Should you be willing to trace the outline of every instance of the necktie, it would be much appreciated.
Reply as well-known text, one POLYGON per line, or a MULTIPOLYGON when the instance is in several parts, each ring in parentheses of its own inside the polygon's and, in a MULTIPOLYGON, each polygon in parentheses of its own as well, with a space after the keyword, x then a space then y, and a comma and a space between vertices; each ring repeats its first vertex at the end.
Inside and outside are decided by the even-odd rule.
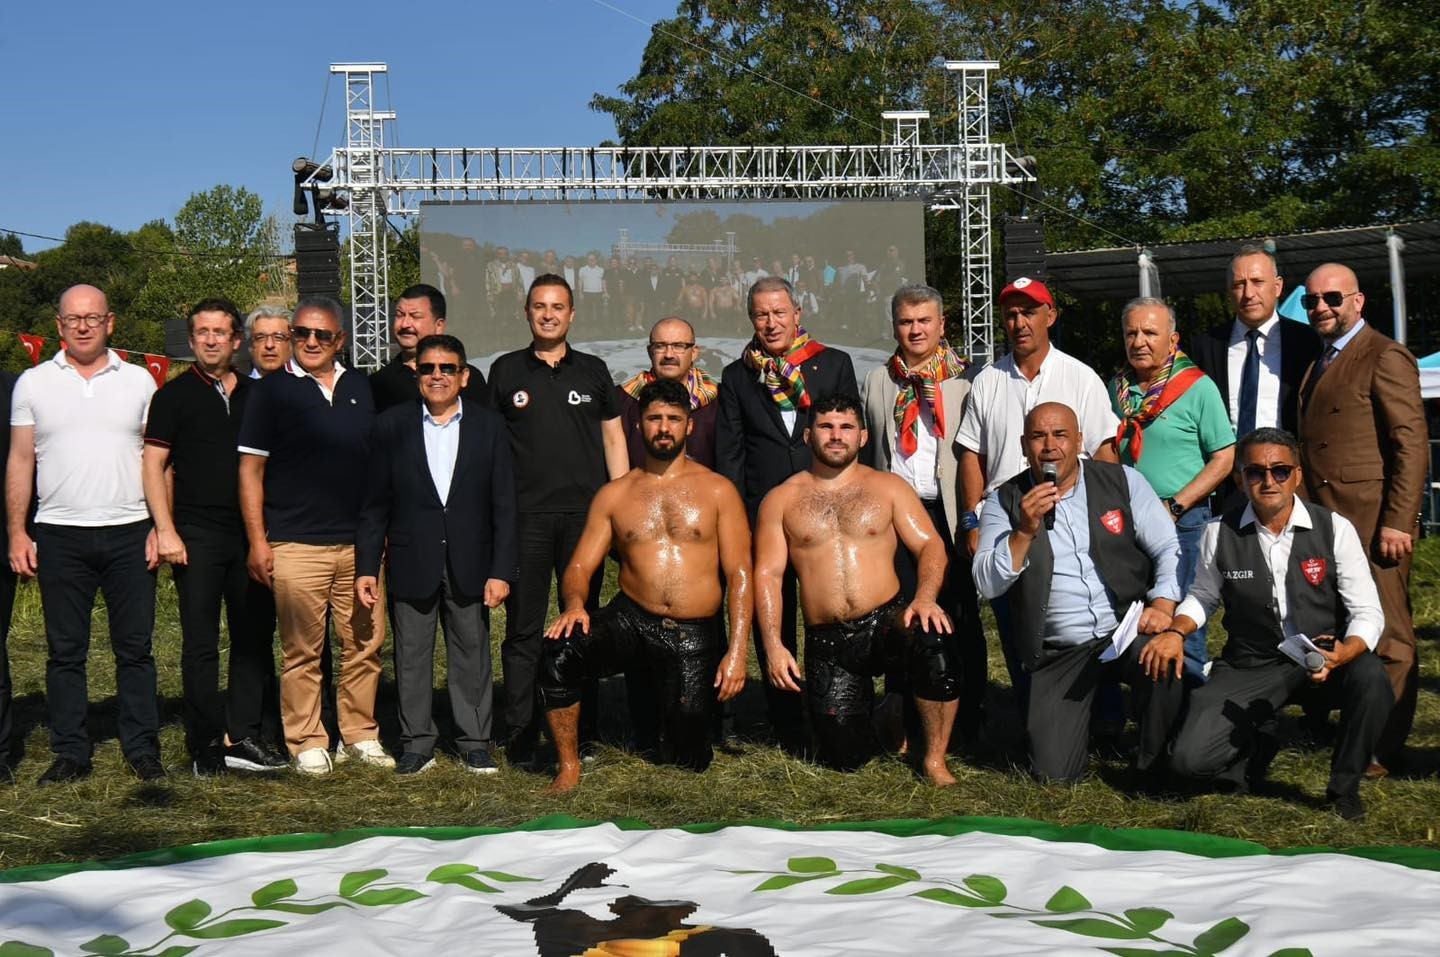
POLYGON ((1237 435, 1242 437, 1253 431, 1256 425, 1260 363, 1258 343, 1261 334, 1258 329, 1253 329, 1246 333, 1247 350, 1242 369, 1238 402, 1237 435))
POLYGON ((1338 355, 1339 350, 1332 346, 1328 346, 1321 359, 1316 364, 1306 383, 1302 399, 1303 403, 1308 406, 1319 379, 1333 361, 1338 355))

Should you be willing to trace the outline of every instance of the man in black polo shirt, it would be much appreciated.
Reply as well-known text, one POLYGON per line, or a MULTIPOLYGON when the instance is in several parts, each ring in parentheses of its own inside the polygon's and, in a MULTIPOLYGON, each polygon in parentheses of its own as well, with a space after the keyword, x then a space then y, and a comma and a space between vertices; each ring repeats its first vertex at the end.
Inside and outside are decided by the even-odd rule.
MULTIPOLYGON (((445 328, 446 300, 442 292, 433 286, 422 283, 408 287, 402 291, 393 306, 393 337, 400 351, 389 363, 369 377, 377 415, 396 405, 419 402, 420 396, 415 369, 417 344, 424 337, 443 333, 445 328)), ((472 367, 461 395, 477 403, 483 403, 486 381, 480 370, 472 367)))
POLYGON ((335 358, 344 343, 340 304, 323 296, 301 299, 291 328, 293 357, 283 370, 260 381, 250 400, 239 435, 241 506, 250 545, 249 575, 273 589, 282 644, 281 710, 287 746, 301 773, 326 774, 332 769, 320 715, 320 662, 328 612, 342 647, 337 709, 343 742, 336 755, 392 768, 394 763, 379 744, 374 712, 381 667, 379 653, 384 638, 383 601, 369 609, 358 604, 354 593, 354 542, 369 463, 369 445, 374 416, 372 391, 366 378, 341 366, 335 358))
POLYGON ((155 525, 161 560, 172 563, 182 635, 183 715, 187 746, 196 776, 222 773, 229 762, 248 770, 265 771, 284 767, 287 760, 261 741, 261 719, 267 679, 273 681, 273 653, 269 635, 258 635, 247 619, 247 546, 239 506, 237 437, 252 380, 238 375, 230 364, 242 338, 238 309, 228 299, 212 298, 197 303, 189 315, 191 349, 197 360, 188 371, 166 384, 152 399, 146 427, 141 469, 147 503, 155 525), (219 614, 223 597, 231 636, 228 697, 222 698, 219 688, 219 614), (165 474, 167 466, 174 469, 173 499, 165 474))
MULTIPOLYGON (((517 765, 533 761, 538 725, 536 682, 552 579, 561 576, 579 539, 591 499, 600 486, 628 471, 628 459, 613 379, 601 358, 571 349, 566 340, 575 313, 570 285, 556 274, 537 276, 526 299, 526 314, 532 336, 531 346, 500 356, 491 367, 490 386, 493 406, 505 417, 515 461, 519 516, 519 578, 507 601, 506 635, 501 651, 505 685, 505 717, 510 736, 508 758, 517 765)), ((601 571, 588 592, 597 611, 601 571)))

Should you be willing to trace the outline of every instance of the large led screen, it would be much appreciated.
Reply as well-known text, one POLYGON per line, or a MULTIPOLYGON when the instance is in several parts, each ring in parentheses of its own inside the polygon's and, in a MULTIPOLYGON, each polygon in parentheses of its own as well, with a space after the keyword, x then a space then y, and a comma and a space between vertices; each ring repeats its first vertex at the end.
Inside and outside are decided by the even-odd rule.
POLYGON ((803 324, 814 338, 852 353, 859 377, 893 351, 888 309, 890 295, 903 283, 924 281, 923 204, 917 201, 818 201, 654 202, 647 201, 441 202, 423 204, 420 229, 422 278, 448 296, 447 331, 461 337, 474 364, 487 372, 495 356, 529 344, 522 302, 531 279, 547 271, 565 276, 576 292, 576 315, 569 339, 576 347, 604 357, 617 383, 650 365, 645 346, 649 327, 660 318, 677 314, 695 325, 703 368, 715 376, 738 355, 752 333, 745 309, 745 291, 758 276, 780 275, 792 280, 801 300, 803 324))

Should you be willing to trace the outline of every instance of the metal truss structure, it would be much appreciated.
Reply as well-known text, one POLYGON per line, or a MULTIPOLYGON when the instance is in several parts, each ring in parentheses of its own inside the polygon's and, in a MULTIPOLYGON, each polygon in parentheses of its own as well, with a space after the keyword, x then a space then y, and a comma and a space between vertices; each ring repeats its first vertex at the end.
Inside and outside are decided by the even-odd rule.
POLYGON ((999 65, 992 61, 946 61, 945 68, 957 76, 958 143, 921 143, 920 122, 930 115, 924 111, 894 111, 882 115, 894 125, 891 143, 848 146, 514 148, 510 147, 407 148, 384 145, 396 114, 375 108, 375 77, 388 69, 381 63, 334 64, 329 69, 346 80, 346 145, 336 148, 326 165, 334 174, 328 182, 306 182, 348 196, 349 256, 355 362, 362 368, 379 368, 388 356, 386 217, 415 215, 425 200, 802 199, 889 198, 911 197, 926 200, 932 210, 957 210, 961 218, 964 285, 960 307, 966 331, 962 352, 988 362, 994 348, 990 186, 1033 181, 1035 176, 989 136, 988 77, 999 65))

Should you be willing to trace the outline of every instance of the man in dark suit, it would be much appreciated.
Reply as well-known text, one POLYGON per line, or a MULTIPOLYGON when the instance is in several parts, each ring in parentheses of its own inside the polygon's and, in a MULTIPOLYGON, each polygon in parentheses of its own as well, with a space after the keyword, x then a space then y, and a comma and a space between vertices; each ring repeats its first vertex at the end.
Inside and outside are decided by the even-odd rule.
POLYGON ((421 340, 416 351, 421 401, 392 408, 377 419, 369 487, 357 534, 356 596, 368 608, 380 599, 378 576, 388 537, 387 568, 403 752, 396 764, 396 774, 416 774, 431 766, 437 736, 431 713, 436 620, 444 627, 447 645, 447 685, 460 749, 468 771, 491 774, 497 770, 490 753, 492 698, 489 610, 502 604, 518 575, 517 512, 511 451, 502 417, 477 403, 465 404, 460 396, 470 372, 460 340, 438 334, 421 340))
MULTIPOLYGON (((1261 246, 1248 244, 1239 248, 1229 265, 1227 294, 1236 312, 1232 322, 1211 327, 1183 344, 1187 353, 1200 368, 1215 381, 1224 400, 1238 439, 1258 427, 1277 427, 1295 433, 1300 384, 1307 368, 1321 353, 1320 341, 1313 331, 1298 323, 1284 321, 1275 310, 1283 285, 1273 253, 1261 246)), ((1240 504, 1245 496, 1233 487, 1227 490, 1232 504, 1240 504)))
POLYGON ((1397 701, 1366 774, 1379 777, 1395 761, 1413 723, 1418 677, 1418 662, 1409 595, 1409 576, 1427 467, 1428 441, 1416 359, 1407 349, 1368 325, 1362 315, 1364 298, 1352 269, 1332 263, 1320 266, 1307 277, 1307 295, 1302 299, 1311 323, 1327 347, 1323 356, 1312 366, 1302 384, 1300 404, 1302 459, 1309 498, 1350 519, 1364 545, 1384 613, 1384 629, 1375 647, 1389 678, 1397 701))
MULTIPOLYGON (((794 474, 810 468, 812 451, 805 441, 806 414, 814 399, 840 392, 859 400, 858 386, 850 356, 810 338, 801 324, 802 315, 791 284, 781 277, 765 276, 754 282, 747 294, 747 309, 755 333, 741 356, 723 370, 719 394, 719 418, 716 437, 716 459, 719 471, 737 485, 753 524, 761 501, 769 491, 794 474)), ((766 692, 771 724, 783 744, 794 751, 803 747, 803 716, 801 695, 766 684, 766 692)), ((782 590, 781 642, 792 655, 796 653, 796 587, 793 572, 787 572, 782 590)), ((765 652, 757 645, 762 672, 765 668, 765 652)))
MULTIPOLYGON (((0 570, 0 785, 15 783, 10 763, 11 737, 13 727, 11 678, 9 668, 7 642, 17 580, 17 576, 7 563, 0 570)), ((11 396, 16 377, 14 373, 0 371, 0 408, 4 408, 8 420, 11 396)), ((8 425, 0 433, 0 482, 3 482, 3 469, 9 453, 10 431, 8 425)), ((3 514, 4 504, 0 502, 0 514, 3 514)))

